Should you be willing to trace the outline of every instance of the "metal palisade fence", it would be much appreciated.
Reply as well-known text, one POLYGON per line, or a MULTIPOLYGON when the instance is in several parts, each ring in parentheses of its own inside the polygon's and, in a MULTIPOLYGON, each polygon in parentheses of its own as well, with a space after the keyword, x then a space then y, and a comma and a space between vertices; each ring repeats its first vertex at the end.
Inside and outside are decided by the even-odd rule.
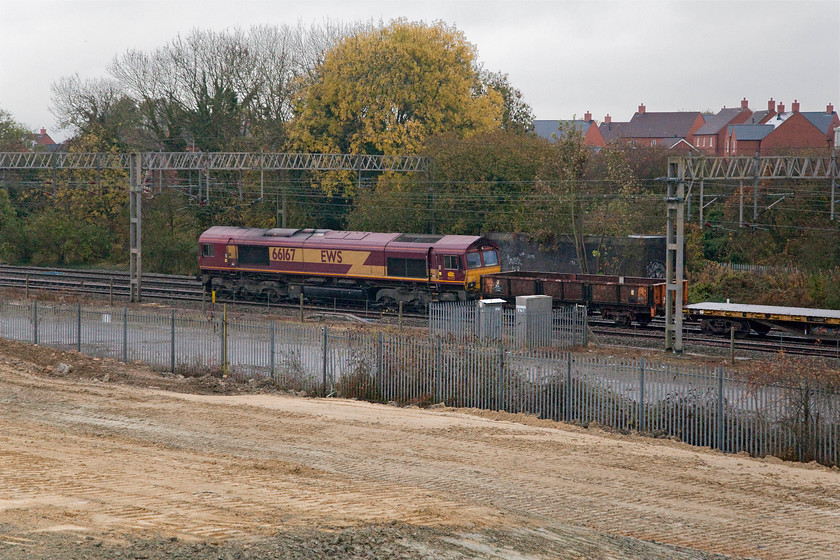
POLYGON ((424 405, 433 403, 531 414, 548 419, 677 438, 687 443, 758 456, 770 455, 831 465, 840 464, 840 396, 836 387, 789 385, 754 385, 725 370, 687 364, 596 356, 559 347, 509 349, 501 340, 382 332, 367 327, 339 328, 245 317, 227 318, 220 313, 197 313, 12 301, 0 303, 0 337, 129 362, 141 362, 159 370, 189 375, 227 374, 241 380, 261 378, 271 380, 279 389, 381 402, 424 405))
POLYGON ((481 305, 486 302, 432 302, 429 307, 429 335, 500 344, 510 348, 523 347, 545 347, 568 348, 576 346, 585 346, 587 342, 587 310, 585 306, 568 306, 544 312, 531 312, 523 308, 505 308, 500 305, 481 305))

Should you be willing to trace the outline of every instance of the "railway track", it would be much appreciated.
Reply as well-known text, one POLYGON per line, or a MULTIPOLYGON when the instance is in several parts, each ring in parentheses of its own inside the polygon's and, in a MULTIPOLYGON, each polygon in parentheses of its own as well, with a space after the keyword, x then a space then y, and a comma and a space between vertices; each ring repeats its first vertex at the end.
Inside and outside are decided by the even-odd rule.
MULTIPOLYGON (((683 341, 689 344, 722 350, 733 349, 740 355, 747 353, 774 353, 783 352, 792 355, 840 359, 840 340, 819 341, 796 336, 784 331, 772 330, 765 336, 751 334, 744 338, 737 338, 733 341, 729 338, 714 337, 702 334, 699 324, 686 322, 683 331, 683 341)), ((665 326, 663 320, 655 321, 648 325, 625 328, 616 327, 609 321, 604 321, 596 318, 590 320, 591 331, 597 336, 640 341, 663 341, 665 326)))
MULTIPOLYGON (((40 292, 71 294, 99 300, 107 299, 112 306, 116 302, 127 302, 130 296, 129 272, 0 265, 0 288, 16 290, 28 298, 40 292)), ((779 331, 772 331, 765 336, 752 335, 733 341, 736 352, 784 352, 794 355, 840 358, 840 341, 816 341, 798 337, 779 331)), ((142 296, 144 300, 168 303, 174 305, 200 305, 208 303, 208 297, 199 281, 191 276, 144 274, 142 278, 142 296)), ((305 309, 307 314, 335 315, 351 315, 368 321, 385 319, 392 322, 396 319, 421 327, 427 315, 415 312, 375 309, 365 306, 348 306, 337 303, 316 305, 307 301, 305 309)), ((642 345, 646 340, 649 344, 664 340, 664 321, 655 321, 644 327, 620 328, 595 316, 589 322, 595 336, 621 340, 621 345, 642 345)), ((724 349, 731 347, 730 339, 709 337, 701 334, 699 325, 685 323, 683 342, 711 348, 724 349)), ((240 306, 246 309, 260 309, 292 312, 300 310, 300 304, 295 302, 281 303, 239 300, 235 298, 219 298, 216 303, 240 306)))
MULTIPOLYGON (((108 299, 110 306, 117 302, 127 302, 130 298, 130 277, 128 272, 0 265, 0 288, 11 289, 22 292, 27 299, 39 292, 74 294, 99 299, 108 299)), ((205 292, 200 281, 192 276, 153 274, 142 274, 142 300, 184 305, 208 304, 210 295, 205 292)), ((412 320, 426 319, 426 314, 407 311, 400 313, 399 309, 374 309, 366 305, 346 306, 334 300, 333 305, 306 301, 306 313, 329 314, 351 313, 364 319, 376 319, 384 317, 412 320)), ((300 310, 300 303, 259 301, 217 297, 216 303, 240 306, 244 308, 276 310, 300 310)))

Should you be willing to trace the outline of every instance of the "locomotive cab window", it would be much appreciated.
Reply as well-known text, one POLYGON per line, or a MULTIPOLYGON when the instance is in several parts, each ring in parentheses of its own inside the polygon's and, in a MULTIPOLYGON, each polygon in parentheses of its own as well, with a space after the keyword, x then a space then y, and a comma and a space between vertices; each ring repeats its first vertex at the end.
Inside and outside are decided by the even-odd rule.
POLYGON ((499 263, 497 253, 495 250, 487 250, 483 252, 484 267, 498 266, 499 263))
POLYGON ((448 270, 461 270, 461 265, 460 256, 454 256, 446 255, 443 257, 444 263, 444 268, 448 270))
POLYGON ((481 258, 480 253, 476 252, 466 253, 467 267, 468 269, 481 268, 481 258))
POLYGON ((256 265, 269 266, 270 262, 269 255, 269 248, 266 246, 250 246, 244 245, 239 247, 239 262, 243 265, 256 265))
POLYGON ((214 257, 214 245, 210 244, 202 244, 202 257, 205 257, 210 258, 214 257))

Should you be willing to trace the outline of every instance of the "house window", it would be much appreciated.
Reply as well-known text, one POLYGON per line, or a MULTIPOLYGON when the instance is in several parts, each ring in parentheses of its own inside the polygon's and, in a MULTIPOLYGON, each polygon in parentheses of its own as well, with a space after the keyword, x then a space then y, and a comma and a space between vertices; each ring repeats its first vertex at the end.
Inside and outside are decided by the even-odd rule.
POLYGON ((714 147, 714 137, 710 137, 710 147, 714 147))
POLYGON ((655 146, 657 142, 655 139, 653 140, 651 140, 651 146, 655 146))
POLYGON ((202 257, 209 258, 215 257, 214 256, 214 245, 210 244, 202 244, 202 257))
POLYGON ((442 258, 444 258, 444 268, 448 270, 461 270, 461 265, 460 256, 454 256, 446 255, 442 258))

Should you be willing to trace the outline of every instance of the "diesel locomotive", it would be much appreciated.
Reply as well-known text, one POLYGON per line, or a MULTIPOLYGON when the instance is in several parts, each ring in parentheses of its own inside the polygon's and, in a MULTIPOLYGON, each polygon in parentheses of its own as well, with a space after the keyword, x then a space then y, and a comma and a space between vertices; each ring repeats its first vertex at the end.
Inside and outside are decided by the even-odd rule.
POLYGON ((199 256, 200 278, 207 291, 249 299, 277 302, 288 299, 330 300, 368 302, 376 306, 387 307, 400 303, 423 310, 430 301, 463 301, 479 296, 481 276, 501 271, 497 244, 482 236, 412 234, 280 228, 266 229, 214 226, 202 233, 199 239, 199 256))

